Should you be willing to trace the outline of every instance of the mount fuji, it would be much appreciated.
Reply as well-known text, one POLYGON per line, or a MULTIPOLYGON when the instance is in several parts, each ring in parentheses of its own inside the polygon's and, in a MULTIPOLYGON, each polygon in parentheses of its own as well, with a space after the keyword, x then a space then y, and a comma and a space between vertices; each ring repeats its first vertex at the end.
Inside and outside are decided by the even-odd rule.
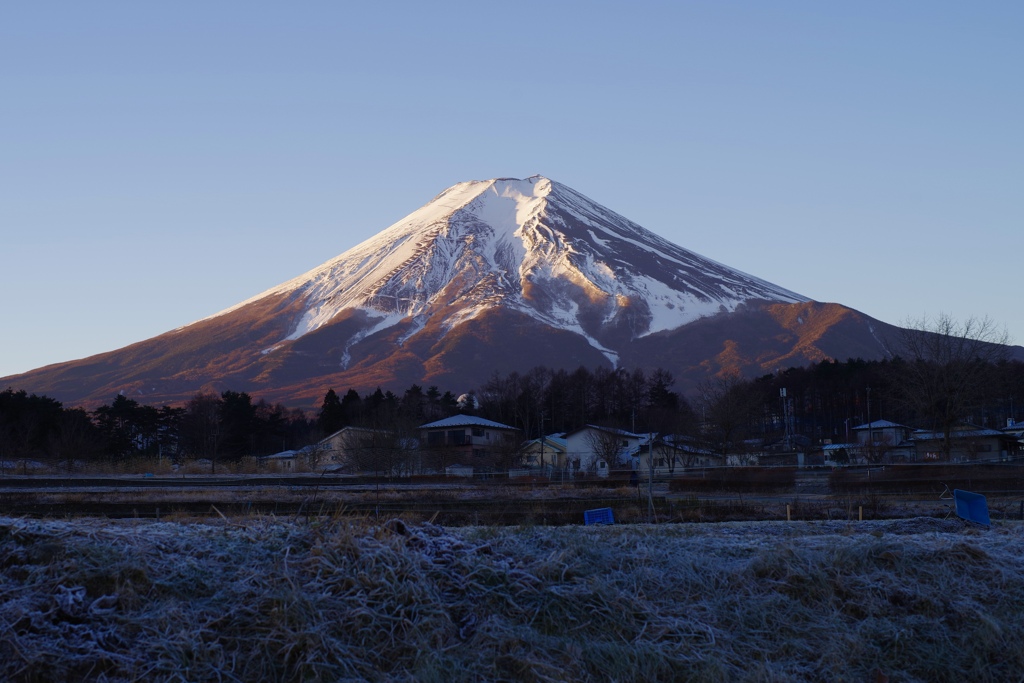
POLYGON ((379 385, 401 389, 415 382, 460 392, 477 387, 495 372, 523 371, 538 365, 574 369, 579 366, 663 367, 674 373, 684 390, 703 377, 723 372, 758 374, 829 358, 882 357, 887 325, 838 304, 824 304, 683 249, 554 180, 538 177, 461 182, 370 239, 302 275, 210 317, 125 348, 0 379, 0 384, 46 394, 72 404, 101 404, 120 392, 147 403, 182 401, 200 390, 232 389, 296 405, 313 405, 329 387, 371 389, 379 385))

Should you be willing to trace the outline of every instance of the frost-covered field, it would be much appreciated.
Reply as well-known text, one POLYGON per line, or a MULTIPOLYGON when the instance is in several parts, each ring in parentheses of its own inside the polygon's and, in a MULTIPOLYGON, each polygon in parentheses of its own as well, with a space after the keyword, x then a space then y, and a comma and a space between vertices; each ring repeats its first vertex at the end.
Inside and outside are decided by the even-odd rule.
POLYGON ((925 518, 870 522, 775 522, 603 527, 461 528, 340 520, 301 522, 260 519, 200 524, 92 520, 48 521, 0 518, 0 681, 524 680, 891 681, 1009 681, 1024 677, 1024 526, 1008 522, 983 531, 958 521, 925 518))

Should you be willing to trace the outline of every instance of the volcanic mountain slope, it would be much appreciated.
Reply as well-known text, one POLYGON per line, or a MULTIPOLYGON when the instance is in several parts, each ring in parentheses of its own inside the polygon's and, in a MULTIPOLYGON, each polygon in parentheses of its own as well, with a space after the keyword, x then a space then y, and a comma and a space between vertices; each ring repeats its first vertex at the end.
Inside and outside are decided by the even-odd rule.
POLYGON ((145 402, 178 402, 201 390, 236 389, 297 405, 314 405, 328 387, 370 389, 378 385, 403 388, 414 382, 460 391, 478 386, 492 374, 542 365, 571 368, 603 364, 668 369, 680 379, 682 388, 710 372, 737 371, 754 374, 826 358, 881 357, 885 325, 839 305, 822 304, 679 247, 557 182, 537 177, 462 182, 372 238, 303 275, 208 318, 122 349, 1 379, 0 384, 46 394, 72 404, 105 403, 120 391, 145 402))

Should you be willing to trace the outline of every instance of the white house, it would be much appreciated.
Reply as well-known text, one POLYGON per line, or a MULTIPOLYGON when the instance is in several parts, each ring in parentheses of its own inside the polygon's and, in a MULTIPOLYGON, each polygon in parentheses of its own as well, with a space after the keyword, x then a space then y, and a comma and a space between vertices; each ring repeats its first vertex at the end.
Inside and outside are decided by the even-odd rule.
POLYGON ((653 451, 654 476, 670 476, 681 473, 685 468, 712 467, 720 467, 725 465, 725 458, 719 454, 700 447, 689 439, 678 437, 667 436, 663 438, 658 437, 639 449, 637 467, 643 477, 650 474, 652 453, 653 451))
MULTIPOLYGON (((990 460, 1003 460, 1017 456, 1019 443, 1014 435, 1001 430, 991 429, 965 423, 950 432, 948 445, 949 457, 952 462, 966 462, 990 460)), ((937 431, 918 430, 914 432, 911 438, 917 451, 917 459, 923 461, 934 461, 944 459, 944 451, 945 433, 937 431)))
POLYGON ((851 461, 857 460, 867 462, 895 462, 913 460, 915 455, 914 448, 910 440, 913 432, 913 428, 886 420, 876 420, 871 422, 854 427, 857 449, 846 449, 851 461))
POLYGON ((648 442, 650 435, 635 434, 624 430, 594 425, 587 425, 566 434, 566 458, 570 474, 580 473, 584 474, 589 473, 606 478, 613 469, 632 469, 632 457, 648 442))
POLYGON ((287 472, 295 471, 299 456, 299 451, 293 450, 286 450, 275 454, 264 456, 259 460, 272 470, 287 472))
POLYGON ((348 426, 334 433, 317 443, 314 448, 321 459, 331 463, 336 470, 349 473, 370 474, 383 474, 387 476, 407 476, 418 469, 419 441, 415 438, 396 431, 348 426))

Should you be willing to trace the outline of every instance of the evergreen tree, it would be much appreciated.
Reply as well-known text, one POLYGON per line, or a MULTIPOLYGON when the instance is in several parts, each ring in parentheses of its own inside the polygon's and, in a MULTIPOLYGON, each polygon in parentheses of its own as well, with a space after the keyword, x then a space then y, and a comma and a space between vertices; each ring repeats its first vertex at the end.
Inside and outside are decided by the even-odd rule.
POLYGON ((229 391, 222 392, 220 405, 221 453, 225 456, 237 459, 253 453, 253 432, 256 410, 248 393, 229 391))
POLYGON ((363 401, 358 392, 350 388, 342 399, 341 403, 343 419, 343 426, 356 424, 360 421, 363 411, 363 401))
POLYGON ((158 448, 158 436, 160 428, 160 412, 152 406, 141 405, 136 401, 119 394, 110 405, 102 405, 93 412, 94 420, 106 443, 104 448, 108 456, 115 458, 126 458, 131 456, 156 452, 158 448))
POLYGON ((325 394, 318 418, 317 423, 324 436, 328 436, 338 431, 346 425, 346 419, 345 410, 341 401, 332 387, 325 394))
POLYGON ((64 409, 60 402, 45 396, 29 395, 23 390, 15 391, 10 388, 0 393, 0 441, 4 442, 1 447, 3 457, 26 458, 42 457, 46 455, 50 438, 59 430, 64 409))
POLYGON ((221 398, 212 393, 198 393, 189 400, 180 419, 180 433, 183 451, 195 457, 211 459, 213 464, 211 469, 215 471, 215 465, 221 439, 219 413, 221 398))
POLYGON ((442 418, 454 415, 458 410, 458 404, 457 399, 451 391, 446 391, 438 401, 442 411, 442 418))
POLYGON ((364 416, 364 420, 368 420, 374 422, 378 421, 380 412, 385 401, 385 395, 379 385, 374 392, 363 399, 364 416))
POLYGON ((400 409, 403 417, 417 420, 423 417, 424 413, 424 405, 427 399, 420 386, 416 384, 412 384, 405 392, 401 400, 400 409))

